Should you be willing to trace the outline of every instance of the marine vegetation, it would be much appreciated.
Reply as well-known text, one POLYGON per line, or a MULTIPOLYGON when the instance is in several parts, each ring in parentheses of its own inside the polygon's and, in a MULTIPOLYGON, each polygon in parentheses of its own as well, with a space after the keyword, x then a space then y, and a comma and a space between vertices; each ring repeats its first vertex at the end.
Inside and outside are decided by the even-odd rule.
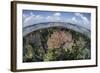
POLYGON ((27 35, 23 37, 23 62, 34 62, 49 61, 57 61, 72 60, 79 60, 90 59, 91 57, 91 49, 90 45, 91 41, 90 38, 89 38, 82 34, 78 32, 74 31, 73 30, 60 27, 51 27, 49 28, 41 29, 34 31, 27 35))

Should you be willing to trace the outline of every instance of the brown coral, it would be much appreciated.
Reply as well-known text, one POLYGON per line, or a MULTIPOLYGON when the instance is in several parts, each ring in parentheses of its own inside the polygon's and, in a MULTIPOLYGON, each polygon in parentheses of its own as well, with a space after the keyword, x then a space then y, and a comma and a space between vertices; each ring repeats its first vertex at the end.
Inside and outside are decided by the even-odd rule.
POLYGON ((66 48, 68 48, 73 45, 71 44, 72 42, 72 37, 71 33, 64 31, 56 31, 54 32, 53 33, 50 38, 49 38, 47 42, 48 48, 52 49, 56 48, 60 48, 62 45, 66 48))

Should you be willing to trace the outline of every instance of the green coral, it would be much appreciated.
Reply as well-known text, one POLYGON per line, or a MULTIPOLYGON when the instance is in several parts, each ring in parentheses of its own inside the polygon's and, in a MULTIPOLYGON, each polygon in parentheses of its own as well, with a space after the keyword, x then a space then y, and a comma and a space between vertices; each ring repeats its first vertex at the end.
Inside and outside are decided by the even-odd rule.
POLYGON ((52 50, 53 49, 49 50, 48 51, 44 56, 44 61, 52 61, 54 59, 52 50))

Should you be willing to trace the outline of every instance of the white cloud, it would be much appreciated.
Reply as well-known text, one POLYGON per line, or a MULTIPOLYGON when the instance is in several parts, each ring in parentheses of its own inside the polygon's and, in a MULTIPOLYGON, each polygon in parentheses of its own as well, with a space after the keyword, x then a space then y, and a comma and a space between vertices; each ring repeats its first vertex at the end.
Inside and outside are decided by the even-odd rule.
POLYGON ((23 18, 25 18, 29 16, 27 14, 23 14, 23 18))
POLYGON ((29 21, 31 19, 35 17, 35 16, 31 11, 29 15, 27 14, 23 14, 23 17, 24 21, 23 22, 25 23, 29 21))
POLYGON ((88 29, 90 29, 91 25, 89 19, 87 17, 80 13, 74 13, 76 17, 77 17, 82 20, 78 20, 79 24, 80 22, 80 25, 88 29))
POLYGON ((39 19, 38 20, 45 18, 44 17, 40 15, 36 15, 35 18, 35 19, 39 19))
POLYGON ((33 12, 30 12, 30 16, 35 16, 33 12))
POLYGON ((24 23, 28 22, 35 17, 33 16, 28 16, 30 17, 25 18, 24 23))
POLYGON ((76 16, 80 16, 81 18, 81 14, 79 13, 75 13, 76 16))
POLYGON ((26 18, 24 13, 23 18, 24 27, 37 23, 41 22, 41 21, 45 20, 43 16, 39 15, 36 15, 32 12, 30 12, 30 13, 26 18))
POLYGON ((39 23, 46 22, 50 22, 61 21, 61 16, 60 18, 61 14, 62 13, 58 13, 58 12, 48 16, 45 16, 45 17, 41 15, 36 15, 32 12, 30 12, 29 16, 25 18, 23 22, 24 22, 24 27, 34 24, 39 23))
POLYGON ((61 17, 61 13, 57 13, 59 12, 52 14, 54 15, 48 16, 46 18, 46 20, 49 21, 59 21, 61 19, 60 15, 61 17))
POLYGON ((28 14, 24 14, 21 16, 23 16, 23 20, 24 22, 26 18, 30 16, 28 14))
POLYGON ((72 21, 77 22, 78 22, 76 18, 77 17, 72 17, 72 21))
POLYGON ((51 16, 47 16, 46 18, 47 20, 51 18, 51 16))
POLYGON ((84 23, 89 24, 89 22, 88 18, 83 15, 84 14, 79 13, 75 13, 76 16, 80 17, 83 21, 84 23))
POLYGON ((60 16, 62 14, 58 12, 53 14, 55 16, 60 16))
POLYGON ((89 24, 89 20, 85 17, 82 17, 82 19, 87 23, 85 24, 89 24))

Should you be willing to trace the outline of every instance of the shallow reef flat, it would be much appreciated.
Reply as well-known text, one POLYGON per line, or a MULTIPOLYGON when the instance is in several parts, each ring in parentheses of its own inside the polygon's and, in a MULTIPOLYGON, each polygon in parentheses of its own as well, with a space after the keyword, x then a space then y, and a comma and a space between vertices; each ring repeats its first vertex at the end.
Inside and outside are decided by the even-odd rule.
MULTIPOLYGON (((73 60, 78 60, 91 59, 91 51, 90 47, 91 42, 90 37, 86 36, 87 35, 80 32, 74 30, 59 26, 55 26, 53 27, 43 28, 35 30, 31 32, 26 35, 23 36, 23 60, 24 64, 26 62, 39 62, 52 61, 56 61, 73 60)), ((90 35, 90 31, 88 31, 89 33, 90 35)), ((25 31, 26 33, 26 30, 25 31)))

